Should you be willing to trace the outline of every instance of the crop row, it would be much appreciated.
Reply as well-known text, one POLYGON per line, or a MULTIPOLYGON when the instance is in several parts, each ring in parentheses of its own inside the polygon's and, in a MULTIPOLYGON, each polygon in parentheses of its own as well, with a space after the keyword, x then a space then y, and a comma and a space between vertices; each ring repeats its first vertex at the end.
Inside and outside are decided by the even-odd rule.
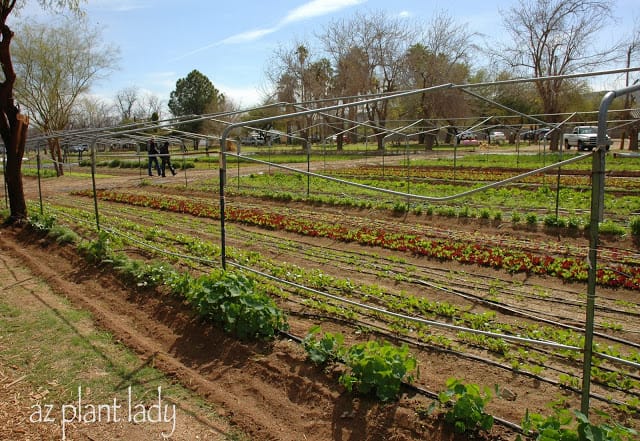
MULTIPOLYGON (((440 239, 435 240, 371 227, 365 225, 350 228, 330 223, 305 219, 299 219, 282 214, 260 209, 227 208, 225 212, 226 219, 264 228, 281 230, 313 237, 320 237, 407 252, 443 261, 454 261, 464 264, 471 264, 503 270, 512 273, 524 273, 558 277, 568 282, 586 282, 588 275, 588 264, 585 259, 574 257, 560 257, 485 245, 454 240, 440 239)), ((96 194, 99 199, 219 219, 219 209, 210 202, 179 198, 166 195, 149 195, 112 191, 100 191, 96 194)), ((640 268, 630 265, 619 264, 611 266, 599 266, 596 273, 596 282, 602 286, 640 290, 640 268)), ((92 191, 84 191, 76 194, 92 197, 92 191)))
MULTIPOLYGON (((404 300, 380 292, 376 292, 375 296, 378 302, 383 303, 385 307, 398 311, 411 311, 427 316, 438 315, 452 319, 459 324, 468 324, 471 328, 511 333, 516 329, 506 329, 496 322, 493 315, 467 313, 451 304, 449 310, 445 311, 446 304, 442 302, 433 302, 409 296, 403 296, 404 300)), ((533 358, 535 353, 520 350, 516 353, 503 340, 486 338, 472 339, 467 335, 458 335, 461 340, 473 345, 503 354, 507 360, 507 353, 511 352, 508 358, 516 370, 525 369, 533 372, 537 363, 533 358)), ((315 283, 313 277, 320 277, 316 274, 296 271, 293 267, 288 266, 275 273, 280 276, 289 275, 292 281, 312 286, 327 287, 338 283, 325 275, 315 283)), ((580 345, 580 337, 574 333, 557 331, 548 333, 539 327, 532 327, 532 337, 560 341, 567 344, 580 345)), ((140 229, 144 236, 150 236, 154 242, 161 238, 165 238, 170 241, 182 242, 186 240, 190 244, 203 242, 194 237, 190 239, 183 235, 173 237, 170 233, 164 230, 158 230, 154 227, 140 229)), ((325 303, 308 301, 306 305, 324 307, 327 313, 347 313, 338 307, 334 308, 325 303)), ((630 380, 615 373, 616 378, 610 378, 602 381, 612 387, 630 380)), ((427 341, 431 341, 436 344, 445 342, 435 340, 435 335, 423 328, 419 333, 427 341)), ((365 295, 358 286, 351 286, 343 287, 357 297, 365 295)), ((417 329, 415 325, 398 323, 392 327, 402 334, 401 327, 417 329)), ((575 377, 569 374, 564 374, 563 382, 572 387, 575 377)), ((267 263, 262 256, 254 256, 251 264, 257 262, 263 265, 267 263)), ((603 370, 601 375, 594 375, 594 381, 601 382, 600 377, 607 373, 603 370)), ((522 328, 515 332, 519 335, 527 335, 526 330, 522 328)), ((628 389, 635 389, 638 385, 628 384, 628 389)), ((444 347, 451 347, 451 342, 445 343, 444 347)), ((250 256, 246 256, 240 261, 244 261, 250 256)), ((175 220, 168 223, 174 224, 175 220)))
MULTIPOLYGON (((514 171, 495 168, 460 168, 454 169, 449 167, 381 166, 370 165, 341 169, 333 169, 325 171, 324 174, 336 176, 347 176, 358 180, 365 179, 378 179, 385 177, 402 179, 433 180, 480 182, 493 182, 508 179, 519 173, 523 173, 527 170, 514 171)), ((564 173, 560 177, 560 186, 591 188, 591 177, 587 174, 568 174, 564 173)), ((607 179, 606 184, 608 189, 614 189, 636 191, 640 190, 640 180, 632 178, 616 177, 607 179)), ((552 175, 546 174, 533 175, 522 178, 520 182, 532 184, 547 184, 556 182, 556 172, 552 175)))

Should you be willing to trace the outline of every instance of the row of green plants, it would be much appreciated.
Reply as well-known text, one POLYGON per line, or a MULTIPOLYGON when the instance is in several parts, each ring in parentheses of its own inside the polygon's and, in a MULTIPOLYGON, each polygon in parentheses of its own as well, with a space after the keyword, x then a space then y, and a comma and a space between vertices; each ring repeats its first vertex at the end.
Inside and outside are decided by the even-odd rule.
MULTIPOLYGON (((453 168, 454 166, 474 168, 515 168, 536 169, 571 158, 580 154, 571 152, 545 152, 547 153, 517 155, 511 154, 464 155, 455 159, 451 156, 445 157, 411 159, 410 166, 423 167, 448 167, 453 168)), ((625 171, 637 172, 640 168, 640 158, 616 156, 609 154, 606 159, 606 172, 625 171)), ((577 170, 590 171, 592 167, 592 160, 585 157, 585 160, 572 163, 563 167, 563 170, 572 169, 577 170)))
MULTIPOLYGON (((569 257, 548 255, 502 247, 497 247, 448 239, 433 239, 370 227, 366 225, 350 228, 332 223, 301 219, 284 214, 255 208, 228 208, 225 213, 227 220, 267 228, 287 231, 313 237, 322 237, 345 242, 354 242, 365 245, 381 247, 398 251, 407 252, 444 261, 454 261, 465 264, 471 264, 499 269, 512 273, 523 273, 554 276, 570 282, 586 282, 588 274, 588 263, 581 257, 569 257)), ((213 218, 219 218, 219 209, 209 202, 166 195, 151 195, 112 191, 98 191, 97 195, 98 199, 213 218)), ((640 267, 624 264, 617 264, 611 267, 600 265, 595 278, 598 284, 612 288, 623 287, 627 289, 640 290, 640 267)), ((93 196, 92 190, 75 192, 76 195, 93 196)))
POLYGON ((29 218, 32 228, 45 233, 59 243, 76 243, 79 250, 87 260, 95 264, 109 264, 127 281, 138 286, 168 286, 174 296, 185 300, 202 317, 221 326, 225 331, 242 339, 273 339, 279 331, 287 329, 286 317, 269 296, 257 289, 254 281, 242 274, 223 270, 216 270, 208 274, 195 277, 186 272, 179 272, 169 264, 155 261, 150 263, 130 258, 125 254, 112 251, 112 242, 116 239, 104 230, 100 231, 96 240, 80 241, 78 235, 65 227, 57 226, 55 216, 35 214, 29 218))
MULTIPOLYGON (((412 381, 412 373, 417 367, 416 359, 410 354, 407 346, 397 347, 385 342, 380 343, 373 340, 348 346, 344 345, 344 335, 338 333, 322 332, 321 326, 314 326, 303 340, 303 345, 308 357, 313 363, 323 366, 332 363, 344 363, 348 370, 339 377, 339 382, 349 391, 356 389, 361 393, 374 393, 383 402, 397 399, 403 382, 412 381)), ((614 422, 593 423, 583 414, 552 403, 553 413, 549 416, 527 412, 522 422, 522 428, 526 437, 541 441, 617 441, 632 440, 638 432, 614 422)), ((485 410, 494 395, 488 387, 482 388, 476 384, 466 383, 459 379, 451 377, 446 381, 444 390, 437 394, 437 399, 426 409, 417 411, 419 415, 431 415, 437 410, 442 411, 444 421, 452 426, 455 432, 472 436, 482 431, 489 432, 494 424, 494 417, 485 410)), ((600 414, 607 420, 612 420, 607 414, 600 414)), ((499 396, 499 389, 496 384, 495 395, 499 396)), ((523 438, 518 434, 518 441, 523 438)))
MULTIPOLYGON (((388 376, 372 371, 369 366, 384 366, 380 363, 376 364, 373 360, 388 359, 393 360, 382 368, 382 372, 388 371, 393 364, 403 360, 403 355, 407 355, 406 350, 398 349, 388 344, 368 343, 364 346, 359 346, 352 351, 341 351, 334 349, 339 347, 344 338, 327 334, 321 340, 309 345, 310 360, 317 362, 327 358, 326 353, 339 353, 344 352, 354 354, 349 358, 353 360, 354 368, 351 373, 345 376, 343 380, 346 388, 363 393, 372 392, 381 393, 385 401, 393 398, 389 391, 393 391, 393 385, 398 383, 388 381, 388 376), (369 378, 381 378, 380 387, 369 378), (379 347, 383 348, 382 355, 378 354, 379 347), (377 350, 367 350, 372 348, 377 350)), ((447 392, 441 393, 440 397, 455 397, 455 403, 461 403, 456 406, 450 402, 446 406, 453 406, 446 417, 458 431, 462 428, 483 427, 488 419, 487 415, 482 416, 474 426, 464 415, 476 415, 478 411, 472 410, 474 403, 486 403, 487 397, 482 398, 478 395, 476 386, 458 384, 449 388, 447 392), (459 392, 463 386, 466 392, 459 392)), ((527 417, 532 420, 527 423, 529 428, 542 427, 546 437, 554 430, 553 434, 558 434, 559 438, 536 438, 540 439, 584 439, 571 437, 578 430, 566 427, 556 427, 557 416, 546 418, 534 414, 527 417)), ((44 230, 55 227, 55 223, 50 219, 35 216, 34 223, 40 229, 44 230)), ((613 426, 605 426, 592 430, 606 430, 608 434, 622 429, 614 424, 613 426)), ((159 275, 165 273, 164 269, 151 272, 159 275)), ((615 440, 624 438, 610 437, 598 438, 615 440)), ((481 321, 487 323, 486 316, 481 321)), ((445 399, 440 404, 445 405, 445 399)))
MULTIPOLYGON (((549 226, 546 220, 556 218, 557 222, 552 226, 576 230, 589 228, 590 191, 570 188, 561 188, 559 197, 561 213, 574 213, 569 215, 539 214, 552 211, 556 203, 556 192, 546 184, 533 190, 517 187, 491 189, 465 197, 465 203, 456 204, 424 202, 406 197, 383 195, 373 190, 352 187, 315 178, 310 181, 310 187, 307 193, 304 176, 281 173, 259 175, 255 174, 240 178, 239 185, 229 185, 230 192, 288 202, 292 201, 323 204, 362 209, 388 209, 401 214, 408 213, 431 216, 435 215, 465 219, 474 218, 501 221, 508 218, 513 225, 539 226, 544 219, 543 226, 549 226), (574 214, 581 211, 585 214, 574 214)), ((431 197, 443 197, 469 190, 469 184, 461 183, 457 185, 428 183, 408 185, 401 181, 383 181, 370 179, 353 181, 367 185, 396 191, 427 195, 431 197)), ((634 195, 618 195, 614 197, 607 194, 605 198, 606 211, 615 214, 617 220, 609 220, 607 224, 618 227, 603 232, 620 235, 628 233, 626 219, 640 209, 638 197, 634 195)), ((202 187, 211 190, 210 183, 202 187)))
MULTIPOLYGON (((480 330, 519 335, 527 338, 549 340, 568 345, 583 347, 582 337, 573 331, 532 325, 516 327, 495 321, 495 313, 471 313, 447 302, 432 302, 427 299, 406 294, 399 296, 387 293, 374 286, 357 285, 313 271, 305 271, 291 264, 273 263, 257 253, 233 251, 233 260, 269 272, 272 276, 324 290, 338 289, 337 295, 344 295, 368 302, 371 298, 391 311, 409 314, 417 314, 426 318, 445 318, 457 324, 480 330)), ((534 352, 522 350, 514 351, 511 345, 502 339, 467 333, 459 333, 457 337, 462 342, 486 349, 501 356, 516 370, 525 370, 539 375, 545 368, 545 357, 534 352)), ((219 249, 200 238, 196 238, 153 227, 144 228, 137 223, 127 222, 119 227, 129 231, 141 231, 145 238, 156 244, 160 241, 171 253, 184 254, 184 249, 174 248, 177 243, 184 244, 189 252, 198 255, 218 255, 219 249)), ((400 320, 391 320, 387 317, 394 332, 404 336, 410 331, 422 341, 448 348, 454 348, 454 342, 441 335, 434 335, 416 324, 404 323, 400 320)), ((602 360, 597 356, 594 360, 594 379, 612 387, 628 390, 638 387, 637 383, 624 374, 616 372, 612 373, 599 369, 602 360)), ((308 297, 305 304, 315 309, 341 318, 352 319, 356 316, 353 310, 308 297)), ((623 355, 617 347, 595 344, 595 352, 637 361, 640 354, 634 352, 635 356, 623 355)), ((150 213, 145 216, 150 222, 162 225, 168 218, 150 213)), ((566 351, 556 355, 573 360, 576 354, 566 351)), ((561 379, 562 383, 571 386, 574 377, 566 374, 567 381, 561 379)), ((631 396, 627 404, 636 408, 637 401, 631 396)), ((195 225, 187 228, 201 230, 203 225, 195 225)), ((189 218, 184 218, 182 222, 189 222, 189 218)), ((273 291, 277 297, 283 294, 273 291)), ((365 264, 360 260, 359 266, 365 264)))
MULTIPOLYGON (((474 184, 501 181, 531 170, 500 167, 469 167, 423 166, 391 165, 360 165, 356 167, 352 167, 341 169, 332 168, 324 171, 326 175, 358 180, 369 179, 378 180, 382 178, 386 180, 408 180, 412 183, 428 182, 432 184, 452 184, 456 182, 474 184)), ((559 177, 556 170, 550 172, 530 175, 522 178, 515 184, 522 188, 534 189, 542 185, 569 187, 582 190, 591 188, 591 176, 589 171, 566 173, 572 164, 562 171, 559 177)), ((608 179, 605 184, 608 191, 640 191, 640 182, 637 178, 620 176, 608 179)))

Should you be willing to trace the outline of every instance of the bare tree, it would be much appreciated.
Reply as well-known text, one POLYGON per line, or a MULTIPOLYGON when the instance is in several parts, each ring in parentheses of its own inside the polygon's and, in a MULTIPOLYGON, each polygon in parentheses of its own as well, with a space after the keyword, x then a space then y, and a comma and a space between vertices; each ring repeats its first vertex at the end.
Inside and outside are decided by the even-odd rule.
MULTIPOLYGON (((366 61, 367 73, 367 79, 362 85, 362 94, 383 94, 397 91, 404 67, 405 55, 409 47, 415 42, 416 36, 415 27, 411 25, 405 20, 389 17, 382 12, 377 12, 367 15, 357 14, 350 20, 342 20, 331 23, 320 37, 325 49, 331 56, 335 64, 339 63, 357 48, 366 61)), ((390 102, 386 99, 366 105, 365 110, 370 123, 374 126, 379 150, 383 150, 386 122, 389 111, 390 102)))
POLYGON ((75 129, 94 128, 103 127, 108 127, 116 125, 119 120, 114 105, 111 104, 97 97, 86 95, 79 98, 76 102, 70 115, 68 129, 75 129))
MULTIPOLYGON (((593 50, 592 40, 598 31, 610 20, 612 11, 612 1, 606 0, 519 0, 517 4, 505 11, 501 11, 504 25, 511 37, 512 42, 501 50, 502 60, 512 67, 536 78, 543 77, 551 77, 549 80, 535 82, 545 114, 554 115, 561 111, 564 87, 567 80, 557 77, 580 71, 588 71, 610 59, 611 50, 598 52, 593 50)), ((551 149, 557 150, 559 135, 555 130, 551 140, 551 149)), ((557 122, 557 116, 550 116, 551 122, 557 122)))
MULTIPOLYGON (((117 50, 102 43, 102 37, 98 29, 90 26, 83 17, 65 18, 60 24, 43 24, 35 23, 25 24, 20 27, 20 38, 16 40, 13 51, 14 60, 18 77, 16 85, 16 95, 20 103, 24 106, 38 129, 49 135, 64 129, 68 126, 73 107, 78 97, 87 92, 94 81, 114 68, 117 58, 117 50)), ((48 145, 58 176, 63 175, 62 154, 58 137, 49 137, 48 145)))
POLYGON ((139 99, 139 89, 135 86, 129 86, 120 90, 116 93, 115 102, 120 113, 122 122, 124 123, 133 121, 134 115, 134 108, 139 99))
MULTIPOLYGON (((474 48, 471 40, 475 34, 467 30, 467 26, 455 22, 453 18, 444 12, 440 12, 433 17, 426 27, 426 31, 420 42, 410 47, 406 54, 407 80, 407 87, 422 89, 448 83, 456 83, 460 84, 468 81, 470 72, 468 63, 474 48)), ((433 127, 428 121, 434 118, 461 117, 468 113, 468 106, 461 91, 441 90, 422 94, 418 98, 417 105, 420 117, 425 120, 425 127, 433 127)), ((419 136, 429 149, 433 146, 436 137, 433 129, 426 135, 419 136)))
MULTIPOLYGON (((7 19, 22 3, 11 0, 0 0, 0 64, 4 78, 0 83, 0 134, 6 149, 7 160, 4 171, 5 181, 7 186, 10 209, 9 222, 21 222, 27 218, 27 209, 23 189, 21 168, 29 122, 28 116, 21 114, 19 109, 14 100, 14 89, 16 78, 10 48, 14 33, 7 24, 7 19)), ((37 0, 41 6, 49 8, 66 8, 79 14, 79 5, 81 0, 37 0)))
MULTIPOLYGON (((356 101, 357 95, 368 93, 369 75, 369 70, 368 57, 361 48, 353 47, 344 54, 336 62, 336 68, 334 77, 332 83, 332 94, 337 97, 340 97, 343 104, 356 101)), ((344 140, 344 134, 347 129, 354 129, 355 122, 359 118, 357 105, 352 107, 344 107, 335 111, 336 118, 326 118, 327 122, 333 131, 333 133, 337 133, 336 145, 338 151, 342 151, 344 140)))

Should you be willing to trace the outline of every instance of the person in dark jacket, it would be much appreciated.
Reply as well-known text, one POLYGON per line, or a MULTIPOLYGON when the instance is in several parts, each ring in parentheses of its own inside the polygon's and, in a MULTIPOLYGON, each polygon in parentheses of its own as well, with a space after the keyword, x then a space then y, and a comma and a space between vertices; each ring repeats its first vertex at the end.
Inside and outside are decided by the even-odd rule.
POLYGON ((149 142, 147 151, 148 153, 148 175, 153 177, 152 170, 153 166, 157 172, 159 177, 162 173, 158 160, 158 156, 160 153, 158 148, 155 142, 154 138, 151 138, 149 142))
POLYGON ((177 174, 171 163, 169 149, 169 142, 165 141, 160 148, 161 166, 162 177, 165 177, 165 171, 167 166, 174 176, 177 174))

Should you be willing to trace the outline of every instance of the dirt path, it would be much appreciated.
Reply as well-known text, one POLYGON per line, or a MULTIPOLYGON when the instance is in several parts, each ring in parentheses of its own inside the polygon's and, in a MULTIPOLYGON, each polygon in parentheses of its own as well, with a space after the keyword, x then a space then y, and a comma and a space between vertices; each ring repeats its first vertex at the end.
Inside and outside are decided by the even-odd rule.
MULTIPOLYGON (((30 359, 30 365, 48 362, 36 351, 28 355, 11 347, 13 339, 10 334, 0 334, 0 355, 0 372, 0 439, 17 441, 26 440, 112 440, 116 439, 139 440, 163 439, 162 434, 171 436, 173 440, 189 441, 198 439, 214 441, 228 439, 234 431, 229 424, 201 408, 193 399, 176 401, 160 391, 160 398, 167 407, 165 423, 138 418, 136 423, 128 420, 123 409, 120 416, 103 413, 99 421, 86 420, 62 423, 62 406, 67 406, 67 417, 82 407, 73 400, 60 402, 61 398, 54 392, 58 387, 54 369, 47 384, 34 383, 31 372, 15 359, 25 356, 30 359), (37 409, 42 409, 42 414, 35 414, 37 409)), ((15 231, 4 229, 0 231, 0 314, 4 319, 37 320, 40 315, 52 313, 57 318, 52 325, 66 329, 75 338, 79 337, 88 341, 92 335, 102 330, 96 324, 84 321, 79 325, 65 319, 72 307, 67 299, 90 310, 98 320, 98 325, 114 331, 128 327, 126 318, 113 312, 105 312, 99 301, 94 305, 85 295, 95 298, 96 292, 113 293, 114 285, 102 285, 98 274, 83 274, 81 269, 74 270, 63 256, 33 243, 25 243, 13 236, 15 231), (41 264, 50 261, 52 266, 41 264)), ((113 349, 106 349, 100 354, 104 357, 112 356, 113 349)), ((106 402, 93 402, 85 397, 85 402, 91 405, 106 405, 106 402)), ((135 398, 131 402, 135 405, 143 403, 135 398)), ((142 358, 142 367, 151 360, 142 358)), ((147 355, 154 359, 157 355, 149 351, 147 355)), ((87 372, 76 372, 76 376, 85 376, 87 372)), ((147 344, 148 351, 158 350, 147 344)), ((139 344, 135 349, 142 349, 145 344, 139 344)), ((91 391, 85 388, 85 394, 91 395, 91 391)), ((93 347, 97 352, 104 348, 93 347)), ((120 362, 112 357, 111 362, 120 362)), ((48 329, 39 330, 46 334, 48 329)))

